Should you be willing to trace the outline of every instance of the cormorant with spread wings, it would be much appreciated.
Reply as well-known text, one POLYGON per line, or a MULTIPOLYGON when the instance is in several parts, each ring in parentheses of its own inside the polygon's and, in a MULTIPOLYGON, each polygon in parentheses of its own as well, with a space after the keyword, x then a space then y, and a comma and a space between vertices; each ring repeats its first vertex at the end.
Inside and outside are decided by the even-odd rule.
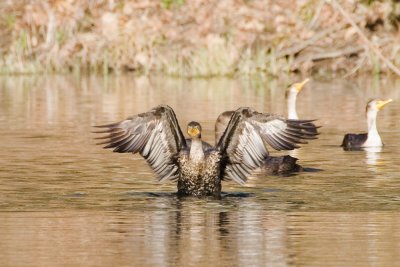
POLYGON ((316 138, 316 133, 307 131, 309 127, 306 120, 288 120, 280 116, 260 113, 250 108, 244 107, 238 109, 233 113, 225 130, 214 148, 201 140, 201 125, 196 122, 190 122, 187 127, 187 132, 190 138, 186 140, 180 128, 175 114, 172 108, 166 105, 160 105, 147 112, 130 117, 123 121, 98 127, 107 129, 96 133, 108 133, 98 139, 104 139, 100 144, 106 144, 105 148, 114 148, 114 152, 125 153, 129 152, 138 153, 144 157, 156 174, 160 181, 169 179, 177 182, 178 196, 213 196, 219 199, 221 190, 221 180, 231 179, 240 184, 244 184, 253 170, 259 167, 268 154, 265 143, 270 144, 274 149, 287 150, 298 148, 298 144, 305 144, 305 140, 316 138))

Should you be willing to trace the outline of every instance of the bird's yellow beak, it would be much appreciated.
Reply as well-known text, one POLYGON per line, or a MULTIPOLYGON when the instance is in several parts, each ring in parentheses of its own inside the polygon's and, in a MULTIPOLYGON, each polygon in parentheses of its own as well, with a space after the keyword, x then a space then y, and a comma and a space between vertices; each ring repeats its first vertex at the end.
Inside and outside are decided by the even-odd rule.
POLYGON ((310 79, 308 78, 306 78, 306 79, 299 83, 297 83, 295 84, 295 88, 297 92, 300 92, 306 83, 308 83, 310 79))
POLYGON ((383 100, 377 101, 376 106, 378 110, 380 110, 387 104, 393 101, 392 99, 386 99, 388 100, 383 100))
POLYGON ((198 128, 194 127, 189 127, 187 131, 187 132, 190 137, 194 137, 199 135, 200 131, 198 128))

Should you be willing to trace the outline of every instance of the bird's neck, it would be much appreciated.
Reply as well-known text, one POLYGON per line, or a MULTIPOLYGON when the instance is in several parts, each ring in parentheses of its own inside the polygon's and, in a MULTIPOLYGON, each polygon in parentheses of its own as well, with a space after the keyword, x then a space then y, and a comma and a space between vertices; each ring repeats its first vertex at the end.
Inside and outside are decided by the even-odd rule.
POLYGON ((296 94, 292 93, 289 93, 287 100, 288 120, 289 119, 298 119, 298 117, 296 109, 296 98, 297 98, 296 94))
POLYGON ((204 158, 204 153, 202 145, 202 142, 201 138, 192 138, 191 146, 190 151, 190 155, 189 157, 191 161, 196 162, 201 162, 204 158))
POLYGON ((367 118, 368 134, 368 138, 366 142, 366 145, 371 146, 381 146, 382 144, 382 142, 379 133, 378 133, 376 120, 377 116, 377 111, 371 110, 367 112, 367 118))

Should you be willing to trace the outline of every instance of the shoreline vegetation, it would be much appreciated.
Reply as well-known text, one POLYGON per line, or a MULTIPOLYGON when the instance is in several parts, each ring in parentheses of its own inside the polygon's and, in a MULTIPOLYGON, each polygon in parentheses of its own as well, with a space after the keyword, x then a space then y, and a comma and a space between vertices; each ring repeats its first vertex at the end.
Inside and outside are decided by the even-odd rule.
POLYGON ((309 0, 293 1, 289 0, 267 1, 256 0, 250 1, 229 0, 223 1, 156 0, 130 1, 106 0, 91 1, 79 0, 53 0, 45 1, 23 0, 19 1, 5 0, 0 5, 0 74, 13 74, 86 72, 107 74, 111 72, 118 73, 129 71, 144 73, 161 73, 173 76, 195 77, 263 73, 270 75, 293 72, 308 73, 341 73, 347 76, 363 73, 394 73, 400 77, 400 0, 379 1, 369 0, 309 0))

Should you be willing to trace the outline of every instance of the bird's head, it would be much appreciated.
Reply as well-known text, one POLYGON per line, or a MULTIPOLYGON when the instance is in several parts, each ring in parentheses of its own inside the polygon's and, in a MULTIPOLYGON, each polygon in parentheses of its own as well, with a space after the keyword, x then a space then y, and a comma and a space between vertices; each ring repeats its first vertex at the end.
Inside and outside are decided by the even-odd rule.
POLYGON ((382 109, 385 105, 393 101, 391 100, 393 99, 371 99, 367 104, 366 108, 366 112, 371 111, 378 111, 382 109))
POLYGON ((292 83, 294 84, 290 85, 287 91, 289 93, 293 93, 298 94, 302 89, 306 83, 308 83, 310 79, 308 78, 307 78, 301 82, 297 83, 292 83))
POLYGON ((197 122, 193 121, 188 124, 187 131, 188 135, 192 138, 201 138, 201 129, 202 131, 201 125, 197 122))

